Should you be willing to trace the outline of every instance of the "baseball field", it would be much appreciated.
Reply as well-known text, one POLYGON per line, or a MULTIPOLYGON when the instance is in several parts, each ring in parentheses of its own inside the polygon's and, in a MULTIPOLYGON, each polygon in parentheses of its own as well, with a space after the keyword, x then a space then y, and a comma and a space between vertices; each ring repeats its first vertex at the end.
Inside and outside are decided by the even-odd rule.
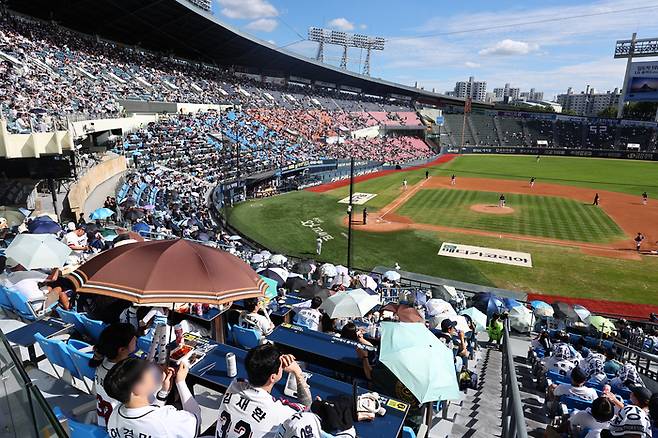
MULTIPOLYGON (((366 203, 355 205, 353 219, 353 266, 368 269, 377 265, 392 266, 397 262, 403 270, 531 293, 655 305, 658 301, 658 255, 653 255, 658 237, 658 163, 623 160, 553 157, 469 155, 443 158, 427 168, 389 172, 361 177, 353 189, 366 203), (443 242, 530 253, 532 257, 532 268, 437 255, 443 242), (645 235, 640 252, 635 251, 634 238, 639 231, 645 235), (368 211, 367 223, 363 224, 362 211, 365 206, 368 211), (640 195, 648 191, 649 201, 645 206, 640 195), (498 206, 501 193, 505 196, 505 207, 498 206), (592 203, 597 192, 600 200, 598 207, 592 203), (537 178, 533 187, 528 183, 531 177, 537 178), (454 173, 455 185, 450 183, 454 173)), ((347 204, 341 203, 350 193, 344 181, 310 189, 242 203, 225 212, 229 222, 246 235, 275 251, 345 265, 347 248, 347 204), (317 235, 324 237, 321 257, 315 255, 317 235)))

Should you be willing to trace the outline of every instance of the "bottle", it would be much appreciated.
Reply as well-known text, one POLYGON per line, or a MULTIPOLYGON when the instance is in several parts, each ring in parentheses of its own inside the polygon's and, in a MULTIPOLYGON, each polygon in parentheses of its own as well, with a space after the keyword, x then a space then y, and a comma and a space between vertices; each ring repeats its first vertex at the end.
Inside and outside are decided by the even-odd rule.
POLYGON ((183 341, 183 329, 181 325, 180 324, 176 324, 174 328, 175 337, 176 343, 177 345, 181 345, 183 341))
POLYGON ((231 352, 226 353, 226 362, 227 376, 230 377, 235 377, 237 374, 237 364, 235 355, 231 352))

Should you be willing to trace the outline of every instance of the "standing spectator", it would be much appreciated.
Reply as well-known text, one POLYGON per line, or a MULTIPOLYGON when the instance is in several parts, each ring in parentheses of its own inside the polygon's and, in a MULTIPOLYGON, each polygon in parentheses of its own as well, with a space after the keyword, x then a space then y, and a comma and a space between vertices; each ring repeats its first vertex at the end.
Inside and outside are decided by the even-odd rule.
POLYGON ((317 237, 316 242, 316 253, 318 256, 321 255, 322 251, 322 247, 323 241, 321 237, 317 237))

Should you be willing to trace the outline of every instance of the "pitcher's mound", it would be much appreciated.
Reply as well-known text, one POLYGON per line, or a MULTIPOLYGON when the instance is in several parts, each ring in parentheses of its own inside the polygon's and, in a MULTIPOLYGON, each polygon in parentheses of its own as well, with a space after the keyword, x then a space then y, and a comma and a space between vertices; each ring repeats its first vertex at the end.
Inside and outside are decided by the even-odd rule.
POLYGON ((500 207, 497 205, 478 204, 474 204, 469 208, 473 211, 481 213, 494 214, 510 214, 514 213, 514 209, 510 207, 500 207))

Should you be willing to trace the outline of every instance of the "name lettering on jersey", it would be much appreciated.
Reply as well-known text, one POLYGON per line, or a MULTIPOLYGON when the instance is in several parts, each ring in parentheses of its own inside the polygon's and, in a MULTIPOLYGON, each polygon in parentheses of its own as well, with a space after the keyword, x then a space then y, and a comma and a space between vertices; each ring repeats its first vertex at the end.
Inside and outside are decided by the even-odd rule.
POLYGON ((124 428, 118 429, 120 428, 109 428, 109 434, 111 438, 151 438, 151 435, 142 433, 135 434, 132 429, 124 428))

